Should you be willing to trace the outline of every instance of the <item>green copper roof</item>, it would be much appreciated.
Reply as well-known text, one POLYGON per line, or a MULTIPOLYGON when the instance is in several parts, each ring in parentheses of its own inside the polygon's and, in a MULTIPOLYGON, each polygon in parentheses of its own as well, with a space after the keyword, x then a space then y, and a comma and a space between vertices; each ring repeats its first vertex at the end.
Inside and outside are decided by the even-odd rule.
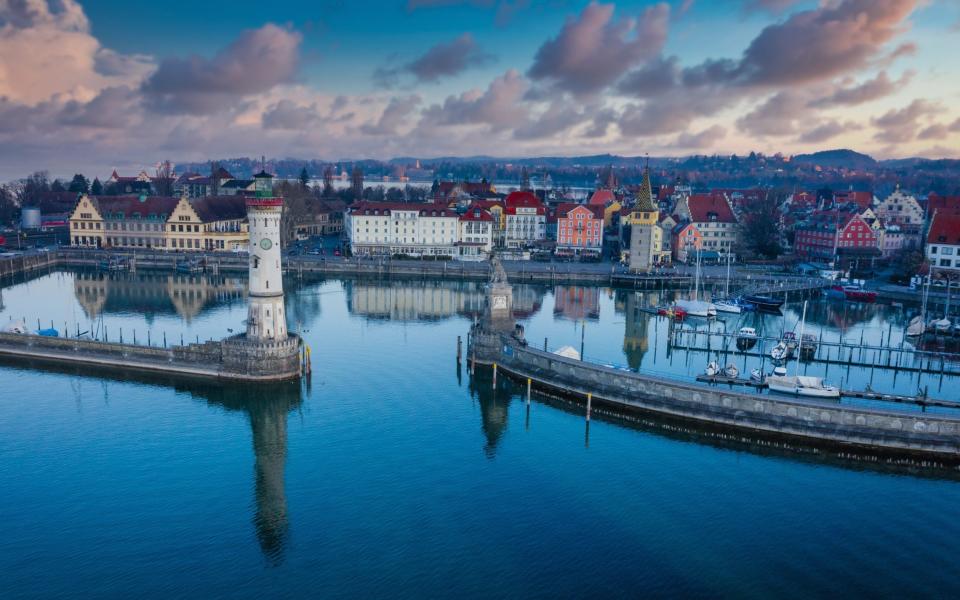
POLYGON ((647 167, 644 171, 643 179, 637 198, 635 209, 636 211, 651 212, 659 210, 653 200, 652 189, 649 173, 649 168, 647 167))

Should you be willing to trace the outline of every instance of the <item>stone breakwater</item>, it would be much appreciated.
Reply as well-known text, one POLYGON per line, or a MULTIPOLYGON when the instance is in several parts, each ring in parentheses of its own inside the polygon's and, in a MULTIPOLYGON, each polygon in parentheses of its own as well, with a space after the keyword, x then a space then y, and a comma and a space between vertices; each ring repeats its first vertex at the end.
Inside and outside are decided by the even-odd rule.
POLYGON ((604 404, 617 410, 645 412, 769 435, 785 436, 815 444, 830 444, 912 459, 918 462, 933 461, 952 464, 960 463, 960 418, 855 407, 829 402, 744 393, 642 375, 564 357, 525 346, 512 337, 475 330, 471 335, 468 357, 481 364, 496 365, 500 372, 523 380, 530 379, 533 385, 560 395, 585 400, 590 393, 594 404, 604 404))
POLYGON ((172 374, 180 376, 255 382, 277 381, 297 378, 301 375, 300 338, 291 334, 286 340, 277 342, 251 342, 241 335, 221 340, 163 348, 87 340, 6 333, 0 333, 0 356, 62 364, 89 365, 126 370, 172 374))

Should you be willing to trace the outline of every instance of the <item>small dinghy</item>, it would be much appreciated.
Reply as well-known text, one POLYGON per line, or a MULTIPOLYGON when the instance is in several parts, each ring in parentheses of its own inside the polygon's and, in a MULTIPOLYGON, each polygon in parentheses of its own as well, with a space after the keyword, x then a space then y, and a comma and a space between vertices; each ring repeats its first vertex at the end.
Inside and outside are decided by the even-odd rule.
POLYGON ((715 377, 720 373, 720 369, 719 365, 716 361, 712 361, 708 363, 708 364, 705 370, 705 374, 709 377, 715 377))
POLYGON ((728 363, 726 367, 724 368, 723 373, 726 377, 733 379, 737 378, 739 375, 739 369, 732 363, 728 363))
POLYGON ((757 383, 762 383, 764 378, 763 374, 761 370, 754 368, 751 372, 750 380, 757 383))
POLYGON ((12 321, 5 326, 2 331, 5 333, 22 334, 27 334, 28 332, 27 326, 23 320, 19 320, 15 321, 12 321))
POLYGON ((787 344, 781 341, 770 350, 770 355, 773 360, 777 361, 781 361, 787 358, 789 351, 787 344))

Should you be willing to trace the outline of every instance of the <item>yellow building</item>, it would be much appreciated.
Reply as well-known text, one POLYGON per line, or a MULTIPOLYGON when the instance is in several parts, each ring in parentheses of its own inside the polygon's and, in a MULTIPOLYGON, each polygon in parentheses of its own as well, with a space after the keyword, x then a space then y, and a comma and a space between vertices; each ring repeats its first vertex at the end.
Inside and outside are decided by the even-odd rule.
POLYGON ((240 196, 217 196, 194 199, 153 196, 106 196, 94 197, 82 195, 69 219, 71 246, 95 248, 186 250, 229 250, 246 247, 248 243, 245 198, 240 196))

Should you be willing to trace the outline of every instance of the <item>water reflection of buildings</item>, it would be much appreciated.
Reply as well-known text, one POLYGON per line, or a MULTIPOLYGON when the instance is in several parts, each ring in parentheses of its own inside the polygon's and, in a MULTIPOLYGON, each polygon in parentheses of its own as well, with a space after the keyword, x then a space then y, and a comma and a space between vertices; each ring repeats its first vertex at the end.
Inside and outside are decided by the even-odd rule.
POLYGON ((87 316, 92 319, 103 313, 138 312, 147 315, 176 313, 188 322, 203 310, 216 306, 244 300, 246 293, 246 281, 242 278, 219 276, 161 273, 79 272, 74 275, 74 288, 77 299, 87 316))
MULTIPOLYGON (((371 281, 353 280, 344 283, 350 313, 376 319, 407 321, 427 321, 444 319, 458 315, 472 317, 481 315, 484 309, 485 283, 476 282, 442 281, 371 281)), ((544 293, 543 289, 532 286, 514 286, 514 315, 518 318, 527 318, 540 310, 544 293)))
POLYGON ((599 301, 601 289, 597 287, 579 286, 559 286, 554 287, 554 316, 572 320, 579 320, 588 319, 595 320, 599 318, 600 312, 600 305, 599 301))
POLYGON ((235 386, 213 387, 200 390, 189 390, 194 394, 203 397, 212 404, 247 413, 251 425, 254 456, 254 489, 256 509, 253 520, 259 544, 264 555, 271 563, 278 564, 282 561, 289 525, 285 492, 285 467, 287 444, 287 423, 288 413, 298 408, 302 400, 300 382, 271 384, 267 387, 255 386, 235 386))
POLYGON ((649 348, 649 331, 652 315, 641 310, 645 307, 660 305, 661 299, 661 293, 656 291, 640 291, 618 290, 615 296, 615 312, 624 314, 625 328, 623 347, 623 351, 629 367, 635 370, 639 369, 649 348))

